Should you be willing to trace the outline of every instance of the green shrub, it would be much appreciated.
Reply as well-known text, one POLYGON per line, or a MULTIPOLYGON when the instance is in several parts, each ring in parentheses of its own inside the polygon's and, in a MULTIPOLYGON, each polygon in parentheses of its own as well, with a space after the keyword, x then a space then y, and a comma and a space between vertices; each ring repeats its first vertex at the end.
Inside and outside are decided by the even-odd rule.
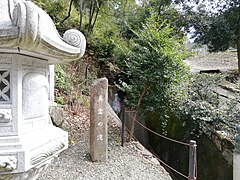
POLYGON ((189 86, 189 96, 183 100, 176 110, 176 115, 177 113, 178 118, 182 120, 188 128, 188 131, 195 134, 201 134, 203 131, 208 134, 208 127, 212 127, 219 130, 227 130, 231 129, 234 130, 236 123, 240 123, 240 115, 239 117, 240 112, 239 103, 239 98, 230 99, 224 103, 220 100, 219 94, 214 91, 222 81, 229 77, 225 74, 197 74, 192 76, 192 82, 189 86))
POLYGON ((65 94, 69 93, 71 86, 71 84, 70 79, 68 75, 64 70, 61 65, 55 65, 55 88, 57 88, 58 89, 60 93, 64 93, 65 94))
POLYGON ((161 132, 165 132, 166 125, 169 119, 169 115, 172 110, 186 94, 185 87, 188 80, 188 72, 186 67, 182 60, 188 55, 188 54, 184 47, 184 40, 179 36, 174 33, 174 29, 165 21, 160 20, 158 15, 153 13, 150 18, 147 19, 145 24, 143 24, 141 30, 134 30, 130 28, 134 35, 129 41, 119 42, 115 45, 118 47, 115 51, 117 61, 120 68, 123 69, 123 73, 127 81, 122 80, 118 83, 118 87, 124 90, 127 94, 125 102, 128 106, 134 108, 137 112, 141 112, 146 115, 152 112, 155 114, 154 119, 157 117, 159 128, 161 132))

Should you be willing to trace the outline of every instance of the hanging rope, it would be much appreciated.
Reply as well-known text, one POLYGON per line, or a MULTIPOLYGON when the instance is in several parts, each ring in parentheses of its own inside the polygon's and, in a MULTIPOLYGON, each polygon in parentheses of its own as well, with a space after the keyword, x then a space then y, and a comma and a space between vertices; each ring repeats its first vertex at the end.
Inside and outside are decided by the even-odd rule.
MULTIPOLYGON (((162 135, 150 129, 137 120, 134 121, 145 129, 154 134, 160 137, 170 141, 176 143, 186 146, 190 147, 191 145, 188 143, 183 142, 176 140, 173 139, 162 135)), ((156 154, 153 154, 154 157, 161 163, 165 166, 179 175, 187 179, 189 179, 189 177, 188 177, 182 173, 178 171, 172 167, 170 166, 159 158, 156 154)), ((195 158, 196 166, 196 170, 195 168, 196 173, 196 177, 194 179, 196 180, 197 178, 197 157, 195 152, 194 160, 195 158)), ((125 111, 133 120, 134 117, 129 113, 135 113, 135 111, 125 111)))
MULTIPOLYGON (((134 121, 144 128, 156 135, 160 137, 168 140, 173 142, 187 146, 190 146, 190 144, 186 143, 176 140, 170 138, 162 135, 150 129, 138 121, 136 121, 138 120, 134 121)), ((128 113, 131 118, 135 118, 130 114, 128 113)))

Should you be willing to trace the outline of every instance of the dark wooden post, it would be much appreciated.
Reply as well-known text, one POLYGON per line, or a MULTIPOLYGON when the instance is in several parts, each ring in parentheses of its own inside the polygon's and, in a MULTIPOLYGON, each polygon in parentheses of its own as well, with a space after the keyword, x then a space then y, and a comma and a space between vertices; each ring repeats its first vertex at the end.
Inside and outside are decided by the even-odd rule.
POLYGON ((106 78, 102 78, 94 81, 91 87, 90 94, 90 147, 90 154, 92 161, 100 161, 104 162, 107 161, 108 155, 108 141, 107 114, 108 92, 108 81, 106 78))
POLYGON ((196 146, 196 141, 192 140, 190 140, 189 155, 189 174, 188 179, 191 180, 196 180, 196 168, 197 164, 196 159, 196 150, 197 144, 196 146))

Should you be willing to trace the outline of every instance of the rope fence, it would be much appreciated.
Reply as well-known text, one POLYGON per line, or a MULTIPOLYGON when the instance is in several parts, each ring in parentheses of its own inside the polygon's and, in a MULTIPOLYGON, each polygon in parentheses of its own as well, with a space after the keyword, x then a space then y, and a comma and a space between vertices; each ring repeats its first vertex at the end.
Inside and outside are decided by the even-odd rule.
MULTIPOLYGON (((155 131, 152 130, 145 126, 141 123, 138 121, 136 120, 134 121, 145 129, 158 136, 167 140, 180 144, 187 146, 190 146, 190 144, 175 140, 167 137, 155 132, 155 131)), ((128 115, 132 118, 135 118, 130 114, 128 115)), ((128 112, 127 110, 126 112, 128 112)))
MULTIPOLYGON (((162 135, 150 129, 134 118, 130 113, 137 113, 134 111, 122 111, 126 113, 127 113, 130 118, 133 119, 132 123, 136 123, 142 127, 143 128, 157 136, 172 142, 189 147, 189 165, 188 176, 185 175, 172 167, 165 162, 160 159, 156 154, 153 154, 156 159, 165 166, 179 175, 189 180, 197 180, 197 157, 196 150, 197 144, 196 146, 196 141, 192 140, 190 140, 190 143, 187 143, 176 140, 162 135)), ((123 115, 122 123, 122 137, 124 133, 125 119, 125 115, 123 115)), ((123 144, 123 137, 122 139, 122 146, 123 144)))

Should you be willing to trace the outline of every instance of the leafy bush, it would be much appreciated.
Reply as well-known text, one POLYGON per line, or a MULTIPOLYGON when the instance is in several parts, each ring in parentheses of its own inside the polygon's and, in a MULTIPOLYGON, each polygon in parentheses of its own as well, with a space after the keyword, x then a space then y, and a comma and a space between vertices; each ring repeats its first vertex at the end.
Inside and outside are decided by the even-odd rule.
POLYGON ((63 0, 33 0, 33 2, 47 12, 54 22, 58 31, 62 34, 68 29, 74 27, 76 27, 79 23, 79 16, 75 7, 74 6, 70 7, 72 8, 70 17, 63 22, 63 19, 66 18, 67 15, 69 10, 69 1, 63 0))
POLYGON ((181 103, 176 110, 177 116, 184 122, 186 122, 186 126, 188 127, 188 131, 197 135, 203 132, 208 133, 208 127, 210 126, 220 130, 227 130, 231 129, 234 130, 236 123, 240 123, 239 121, 240 117, 239 99, 235 98, 236 99, 230 99, 223 104, 222 100, 220 100, 219 94, 214 91, 222 81, 229 77, 225 74, 197 74, 192 76, 192 82, 189 86, 189 94, 188 98, 184 99, 181 103))
POLYGON ((69 77, 62 67, 61 65, 55 65, 55 87, 62 93, 63 93, 67 94, 70 90, 71 85, 69 77))
POLYGON ((58 104, 63 105, 67 103, 65 96, 70 93, 71 84, 70 79, 67 73, 66 73, 61 65, 56 65, 54 66, 55 74, 54 78, 55 80, 55 102, 58 104))
POLYGON ((184 48, 184 40, 172 32, 173 30, 166 21, 161 22, 156 14, 152 14, 143 26, 143 30, 135 30, 131 29, 135 36, 128 41, 117 43, 116 58, 118 60, 118 64, 123 70, 126 77, 127 81, 122 80, 117 86, 121 88, 127 93, 126 104, 138 111, 144 112, 145 114, 150 111, 158 113, 158 120, 164 124, 167 121, 169 112, 185 95, 185 83, 187 83, 188 77, 188 72, 182 60, 188 55, 184 48))

